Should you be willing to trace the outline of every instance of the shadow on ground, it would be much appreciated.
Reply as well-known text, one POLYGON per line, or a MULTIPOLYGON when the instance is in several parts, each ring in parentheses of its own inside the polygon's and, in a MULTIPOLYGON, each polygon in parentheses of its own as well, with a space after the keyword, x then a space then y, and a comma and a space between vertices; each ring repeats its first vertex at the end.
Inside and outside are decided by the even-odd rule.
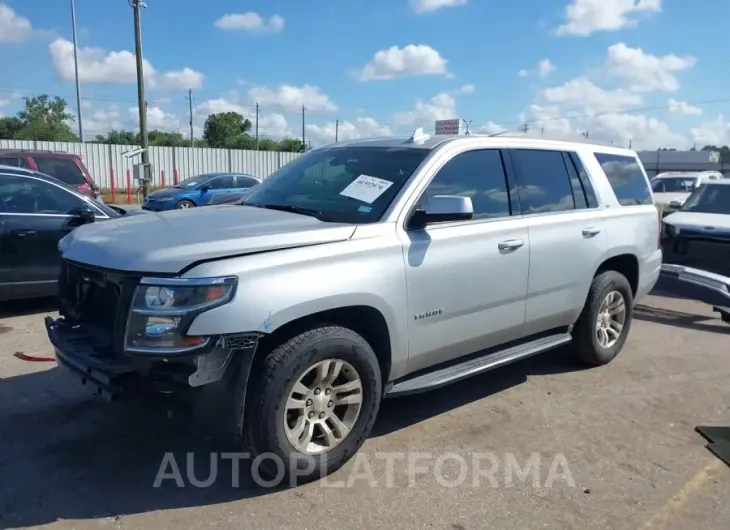
MULTIPOLYGON (((128 514, 214 504, 268 494, 279 490, 257 486, 246 463, 241 463, 241 472, 234 475, 230 460, 218 460, 216 481, 210 487, 194 487, 192 481, 205 481, 213 469, 209 454, 240 450, 231 443, 194 434, 183 422, 167 417, 168 408, 161 398, 150 403, 102 403, 88 396, 84 389, 57 367, 39 372, 0 380, 0 438, 3 450, 0 459, 0 528, 37 526, 61 519, 118 519, 128 514), (172 453, 182 475, 184 487, 178 487, 173 479, 164 480, 159 488, 153 486, 166 453, 172 453), (241 483, 232 487, 237 476, 241 483)), ((550 354, 539 356, 463 382, 456 386, 422 395, 384 401, 372 437, 378 437, 402 429, 525 382, 528 376, 573 371, 579 368, 563 349, 550 354)))
POLYGON ((676 311, 667 309, 637 305, 634 310, 634 318, 638 320, 680 327, 686 329, 716 333, 721 334, 730 334, 730 327, 717 319, 719 315, 715 318, 704 315, 699 315, 676 311))
POLYGON ((0 307, 0 319, 17 317, 52 312, 58 309, 58 303, 56 297, 47 297, 43 298, 36 298, 24 300, 17 300, 2 303, 0 307))

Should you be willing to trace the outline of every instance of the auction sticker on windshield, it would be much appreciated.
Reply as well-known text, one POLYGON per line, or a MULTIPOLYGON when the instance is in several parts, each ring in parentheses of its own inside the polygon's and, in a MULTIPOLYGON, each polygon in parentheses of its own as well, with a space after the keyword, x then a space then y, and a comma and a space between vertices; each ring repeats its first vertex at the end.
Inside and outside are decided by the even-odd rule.
POLYGON ((366 175, 361 175, 347 186, 340 194, 341 195, 359 200, 366 203, 371 204, 387 190, 394 182, 366 175))

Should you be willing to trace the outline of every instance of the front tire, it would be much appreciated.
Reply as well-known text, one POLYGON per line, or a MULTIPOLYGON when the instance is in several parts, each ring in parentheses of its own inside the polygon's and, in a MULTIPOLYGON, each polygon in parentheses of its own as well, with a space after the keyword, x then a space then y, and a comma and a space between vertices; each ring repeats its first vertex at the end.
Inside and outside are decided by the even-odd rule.
POLYGON ((616 271, 608 270, 594 276, 584 308, 574 328, 574 348, 578 358, 582 361, 593 366, 605 365, 614 359, 622 349, 629 333, 633 315, 633 293, 627 278, 616 271))
POLYGON ((176 209, 186 209, 193 208, 196 206, 192 201, 186 200, 182 200, 176 204, 176 209))
POLYGON ((349 329, 337 326, 314 328, 297 336, 267 353, 259 369, 251 374, 251 385, 244 418, 244 439, 254 458, 259 457, 258 471, 278 480, 288 479, 291 484, 307 482, 331 474, 345 464, 361 447, 374 425, 382 395, 382 383, 378 360, 370 345, 360 335, 349 329))

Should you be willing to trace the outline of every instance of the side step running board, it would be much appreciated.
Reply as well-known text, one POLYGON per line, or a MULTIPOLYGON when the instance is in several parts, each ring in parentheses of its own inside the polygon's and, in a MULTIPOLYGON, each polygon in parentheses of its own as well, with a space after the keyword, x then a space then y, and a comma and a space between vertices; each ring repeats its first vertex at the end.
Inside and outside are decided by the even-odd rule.
POLYGON ((540 338, 533 341, 517 345, 504 350, 487 354, 481 357, 473 358, 459 364, 453 365, 409 379, 398 382, 387 391, 386 397, 394 397, 431 390, 477 375, 510 363, 530 357, 543 352, 569 343, 573 339, 569 333, 563 333, 540 338))

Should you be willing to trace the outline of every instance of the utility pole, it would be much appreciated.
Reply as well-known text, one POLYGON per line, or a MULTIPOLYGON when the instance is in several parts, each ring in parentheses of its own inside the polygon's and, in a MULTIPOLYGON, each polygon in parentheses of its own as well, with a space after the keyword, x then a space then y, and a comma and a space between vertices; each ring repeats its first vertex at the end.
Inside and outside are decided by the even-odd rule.
POLYGON ((303 104, 302 107, 302 152, 306 152, 306 146, 305 127, 305 114, 306 108, 303 104))
POLYGON ((526 122, 522 127, 522 131, 523 133, 527 133, 529 130, 529 128, 526 122))
POLYGON ((259 146, 259 113, 260 107, 258 102, 256 102, 255 109, 255 140, 256 150, 258 150, 259 146))
POLYGON ((70 0, 72 23, 72 27, 74 51, 75 81, 76 87, 77 109, 78 126, 79 134, 79 138, 82 143, 84 142, 83 131, 81 106, 80 87, 77 52, 76 20, 75 11, 75 0, 70 0))
POLYGON ((470 135, 470 128, 469 130, 470 125, 473 121, 474 120, 470 120, 468 121, 464 119, 462 119, 466 127, 465 135, 470 135))
POLYGON ((335 142, 338 142, 339 124, 339 119, 337 119, 336 122, 335 138, 335 142))
POLYGON ((192 89, 189 89, 189 93, 187 99, 189 103, 189 117, 190 137, 191 147, 194 147, 193 121, 193 112, 192 101, 193 103, 192 89))
POLYGON ((147 117, 145 95, 145 86, 143 66, 142 41, 141 34, 141 18, 140 9, 148 6, 140 0, 129 0, 130 5, 133 9, 134 19, 135 45, 137 78, 138 99, 141 145, 143 151, 141 152, 144 179, 142 184, 143 190, 143 197, 146 198, 149 193, 149 187, 151 180, 151 170, 149 154, 149 147, 147 127, 147 117))

